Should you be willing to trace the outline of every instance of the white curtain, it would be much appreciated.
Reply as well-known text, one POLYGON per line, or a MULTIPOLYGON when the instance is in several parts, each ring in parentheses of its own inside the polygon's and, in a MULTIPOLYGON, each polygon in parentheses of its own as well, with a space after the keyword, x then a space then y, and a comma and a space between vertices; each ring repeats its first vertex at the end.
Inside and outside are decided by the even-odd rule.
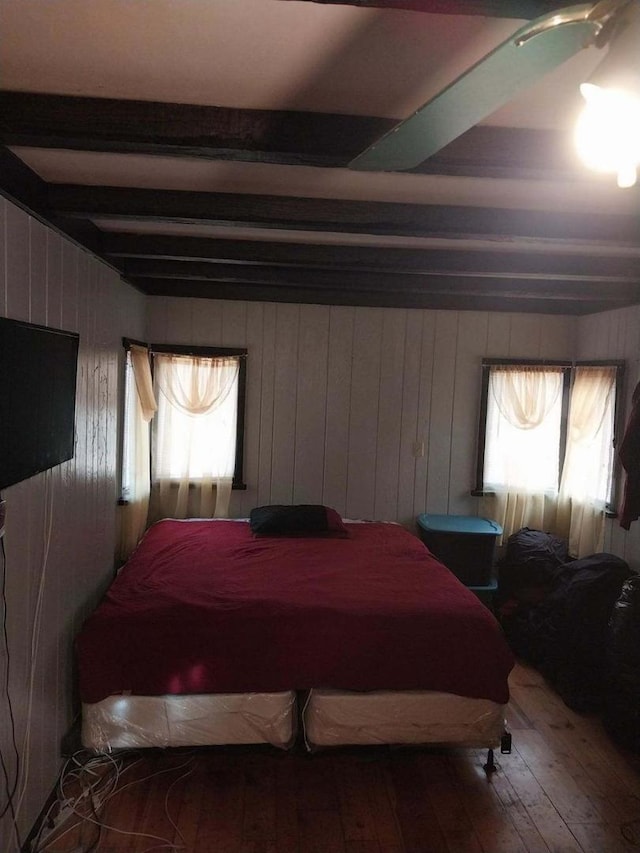
POLYGON ((125 383, 125 421, 123 451, 123 466, 122 497, 126 502, 121 506, 120 519, 120 557, 123 561, 130 555, 146 528, 150 493, 150 423, 157 409, 152 383, 148 349, 142 346, 132 345, 127 354, 127 369, 125 383))
POLYGON ((577 367, 571 395, 567 437, 567 447, 560 489, 558 513, 558 529, 568 538, 570 555, 578 557, 601 551, 603 546, 606 505, 610 497, 613 462, 614 415, 616 367, 577 367))
POLYGON ((525 526, 546 530, 555 519, 558 484, 563 375, 562 368, 529 366, 492 366, 489 379, 483 488, 494 493, 483 499, 483 512, 497 520, 503 527, 503 539, 525 526))
POLYGON ((235 458, 239 361, 237 357, 218 358, 155 354, 154 361, 158 408, 155 435, 152 503, 153 517, 228 517, 235 458))

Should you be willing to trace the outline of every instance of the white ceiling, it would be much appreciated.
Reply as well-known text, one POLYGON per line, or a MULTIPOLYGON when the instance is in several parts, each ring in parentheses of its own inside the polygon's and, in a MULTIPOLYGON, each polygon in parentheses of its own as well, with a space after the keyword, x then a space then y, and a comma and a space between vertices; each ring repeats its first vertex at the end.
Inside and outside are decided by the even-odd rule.
MULTIPOLYGON (((291 109, 404 118, 524 24, 523 20, 441 15, 278 0, 11 0, 2 0, 2 88, 28 91, 262 109, 291 109)), ((512 126, 563 127, 578 103, 577 84, 588 75, 599 59, 599 51, 590 47, 520 98, 491 117, 488 123, 512 126)))
POLYGON ((576 182, 569 186, 551 181, 455 177, 449 176, 359 172, 343 169, 190 159, 137 155, 55 150, 15 147, 14 152, 45 180, 55 183, 73 182, 86 185, 219 192, 253 193, 271 195, 294 195, 302 197, 462 205, 530 210, 620 212, 630 213, 638 209, 636 193, 621 192, 613 181, 603 177, 598 181, 576 182))
MULTIPOLYGON (((522 20, 432 14, 275 0, 2 0, 3 39, 0 60, 2 87, 9 90, 263 109, 291 109, 403 118, 521 26, 522 20)), ((265 165, 19 148, 14 151, 45 180, 57 182, 310 196, 569 210, 627 210, 634 202, 606 181, 560 187, 533 181, 483 180, 375 173, 265 165)), ((590 47, 488 118, 486 123, 509 127, 566 128, 568 146, 572 144, 570 127, 579 107, 578 83, 590 74, 601 53, 590 47)))
MULTIPOLYGON (((0 88, 13 91, 218 106, 240 109, 308 111, 402 119, 408 115, 523 25, 524 21, 476 16, 446 15, 285 0, 0 0, 2 31, 0 50, 0 88)), ((359 172, 347 169, 232 160, 115 153, 15 146, 12 151, 46 183, 349 200, 515 209, 558 213, 639 214, 640 193, 616 188, 614 178, 585 175, 563 180, 359 172)), ((442 245, 496 250, 640 256, 640 246, 569 238, 554 248, 552 239, 500 238, 443 240, 420 237, 332 232, 331 228, 311 231, 232 224, 214 225, 136 220, 95 215, 93 222, 104 231, 309 243, 419 247, 442 245)), ((572 126, 580 106, 579 83, 590 75, 604 54, 591 46, 482 122, 504 128, 561 129, 567 150, 572 148, 572 126)))
POLYGON ((474 62, 517 27, 517 22, 433 15, 421 22, 416 13, 269 0, 60 0, 4 0, 3 86, 12 89, 250 108, 311 110, 397 117, 427 98, 432 79, 436 87, 458 72, 462 55, 474 62))

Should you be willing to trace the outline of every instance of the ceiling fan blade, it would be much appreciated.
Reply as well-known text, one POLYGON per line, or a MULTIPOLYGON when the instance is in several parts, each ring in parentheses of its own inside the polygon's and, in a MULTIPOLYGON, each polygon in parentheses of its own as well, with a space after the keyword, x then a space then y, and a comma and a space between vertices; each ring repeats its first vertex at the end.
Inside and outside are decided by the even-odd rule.
POLYGON ((406 170, 417 166, 553 69, 593 42, 602 25, 588 14, 593 11, 593 3, 562 10, 563 14, 547 15, 529 23, 515 33, 410 116, 378 140, 348 165, 354 170, 389 171, 406 170), (571 14, 571 22, 558 24, 565 12, 571 14))

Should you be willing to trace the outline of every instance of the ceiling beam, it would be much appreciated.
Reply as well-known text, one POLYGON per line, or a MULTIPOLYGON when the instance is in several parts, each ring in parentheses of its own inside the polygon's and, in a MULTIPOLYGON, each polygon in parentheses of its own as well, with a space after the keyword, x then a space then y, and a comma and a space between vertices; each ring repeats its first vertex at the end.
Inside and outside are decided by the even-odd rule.
POLYGON ((105 254, 115 259, 140 258, 208 262, 212 264, 234 262, 245 264, 316 267, 329 269, 382 270, 393 272, 462 272, 560 277, 571 276, 603 278, 618 277, 640 282, 640 256, 566 253, 535 251, 519 251, 419 248, 363 246, 219 239, 105 232, 103 240, 105 254))
MULTIPOLYGON (((343 167, 393 127, 400 119, 309 112, 253 110, 183 104, 79 97, 0 90, 0 139, 5 145, 115 153, 121 153, 321 167, 343 167)), ((422 174, 538 179, 561 175, 567 179, 594 180, 588 170, 579 167, 560 131, 478 126, 467 131, 412 172, 422 174)))
POLYGON ((49 225, 84 248, 103 258, 102 245, 102 232, 92 223, 84 219, 76 217, 68 219, 51 211, 48 205, 48 184, 12 152, 0 145, 0 193, 35 217, 49 225))
POLYGON ((469 129, 454 139, 417 167, 408 172, 419 174, 437 174, 453 176, 514 179, 587 181, 593 183, 597 180, 593 173, 581 164, 565 132, 561 130, 536 129, 479 125, 469 129))
POLYGON ((47 183, 12 152, 6 148, 0 146, 0 183, 3 194, 19 205, 29 208, 35 212, 41 212, 46 209, 47 201, 47 183))
POLYGON ((457 0, 453 2, 449 0, 304 0, 308 2, 347 5, 369 8, 397 9, 428 13, 464 15, 478 15, 488 17, 518 18, 531 19, 566 6, 571 5, 564 0, 457 0))
POLYGON ((236 300, 386 307, 489 311, 530 312, 549 314, 582 315, 599 312, 632 304, 633 300, 612 302, 606 298, 570 301, 558 299, 530 298, 526 296, 513 296, 506 299, 504 294, 433 292, 350 291, 343 288, 302 288, 289 286, 229 284, 225 283, 215 284, 198 280, 138 279, 135 283, 146 295, 236 300))
POLYGON ((637 216, 627 215, 555 212, 455 206, 427 205, 266 195, 215 193, 58 184, 50 184, 47 196, 49 208, 59 215, 86 218, 114 218, 135 221, 244 226, 260 228, 424 237, 522 239, 548 240, 552 244, 560 245, 564 242, 580 242, 639 247, 640 241, 637 216))
POLYGON ((143 278, 159 279, 166 278, 227 283, 291 286, 303 288, 342 288, 348 290, 403 292, 458 292, 469 295, 484 293, 495 295, 567 300, 602 299, 627 302, 634 299, 640 299, 640 282, 562 279, 520 276, 496 276, 450 273, 387 272, 368 270, 335 270, 289 267, 138 259, 125 261, 122 271, 129 282, 143 278))
POLYGON ((0 91, 0 138, 7 145, 94 151, 251 161, 300 165, 343 166, 398 122, 394 119, 296 111, 276 111, 99 98, 79 97, 7 91, 0 91))

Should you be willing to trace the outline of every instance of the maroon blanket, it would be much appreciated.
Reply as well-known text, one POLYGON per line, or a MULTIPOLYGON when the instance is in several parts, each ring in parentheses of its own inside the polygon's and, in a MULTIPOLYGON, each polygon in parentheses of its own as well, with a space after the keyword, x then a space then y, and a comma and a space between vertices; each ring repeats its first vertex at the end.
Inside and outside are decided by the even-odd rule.
POLYGON ((317 687, 359 690, 384 689, 429 689, 504 702, 508 701, 507 676, 514 662, 493 615, 412 535, 398 525, 380 523, 348 524, 349 538, 315 538, 255 537, 245 522, 163 520, 151 528, 77 638, 81 699, 92 704, 111 694, 128 693, 146 695, 236 692, 264 692, 317 687))

